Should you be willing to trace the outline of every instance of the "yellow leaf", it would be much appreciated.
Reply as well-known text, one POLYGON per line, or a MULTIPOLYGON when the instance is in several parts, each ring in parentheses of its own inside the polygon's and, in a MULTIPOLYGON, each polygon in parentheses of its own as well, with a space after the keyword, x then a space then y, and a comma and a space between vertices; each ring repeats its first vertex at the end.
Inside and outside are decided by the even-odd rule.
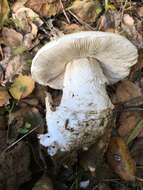
POLYGON ((10 98, 10 97, 6 89, 4 88, 0 88, 0 106, 2 106, 7 103, 8 103, 8 102, 10 98))
POLYGON ((114 11, 116 9, 115 6, 110 4, 110 5, 107 6, 107 9, 111 9, 109 10, 114 11))
POLYGON ((126 144, 122 138, 118 136, 113 136, 115 137, 111 137, 109 144, 108 150, 107 157, 108 162, 114 170, 123 180, 128 181, 135 181, 135 165, 133 159, 131 157, 130 153, 126 144))
POLYGON ((14 82, 11 87, 9 91, 10 91, 11 95, 16 99, 20 99, 25 97, 32 93, 33 90, 35 86, 35 83, 31 76, 27 76, 19 75, 14 81, 14 82))

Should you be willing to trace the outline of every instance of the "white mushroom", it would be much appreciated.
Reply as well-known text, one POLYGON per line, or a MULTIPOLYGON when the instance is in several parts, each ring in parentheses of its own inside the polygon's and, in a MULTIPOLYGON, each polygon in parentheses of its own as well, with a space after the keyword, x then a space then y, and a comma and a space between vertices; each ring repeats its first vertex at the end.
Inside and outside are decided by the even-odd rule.
POLYGON ((106 92, 106 84, 112 84, 128 76, 131 66, 137 62, 137 50, 135 46, 125 38, 117 34, 101 32, 78 32, 80 33, 69 34, 47 44, 39 50, 33 60, 31 69, 33 78, 39 83, 43 85, 47 85, 55 89, 63 89, 63 94, 60 105, 56 109, 54 112, 50 109, 50 104, 48 98, 46 102, 47 106, 47 112, 46 117, 48 128, 48 133, 39 136, 41 144, 47 147, 50 155, 54 155, 58 150, 63 151, 68 151, 88 147, 95 142, 97 138, 105 133, 109 120, 112 115, 113 106, 106 92))

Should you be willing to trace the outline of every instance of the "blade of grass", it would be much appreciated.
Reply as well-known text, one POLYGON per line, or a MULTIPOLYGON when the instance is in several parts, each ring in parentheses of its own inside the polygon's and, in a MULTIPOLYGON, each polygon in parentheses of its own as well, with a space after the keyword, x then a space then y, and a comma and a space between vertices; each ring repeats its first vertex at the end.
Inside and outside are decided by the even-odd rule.
POLYGON ((107 12, 108 8, 108 0, 105 0, 105 12, 107 12))
POLYGON ((134 130, 132 130, 131 134, 129 136, 126 142, 126 144, 130 144, 129 143, 132 139, 132 138, 139 129, 139 128, 143 127, 142 125, 143 123, 143 119, 141 119, 139 123, 137 125, 134 130))

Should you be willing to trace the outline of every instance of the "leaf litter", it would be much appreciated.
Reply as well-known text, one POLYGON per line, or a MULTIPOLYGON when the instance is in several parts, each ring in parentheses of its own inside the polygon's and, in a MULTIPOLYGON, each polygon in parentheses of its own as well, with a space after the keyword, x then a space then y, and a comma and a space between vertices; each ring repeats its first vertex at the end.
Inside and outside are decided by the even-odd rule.
MULTIPOLYGON (((37 134, 44 132, 45 119, 42 118, 45 116, 45 99, 47 92, 52 94, 53 98, 53 105, 57 106, 60 102, 61 92, 53 92, 47 88, 37 84, 35 85, 33 80, 30 75, 30 67, 32 59, 39 48, 52 39, 56 39, 60 35, 71 33, 84 30, 97 30, 117 33, 122 35, 129 39, 139 50, 139 61, 132 69, 132 71, 128 79, 111 87, 111 98, 117 109, 117 115, 116 128, 123 139, 129 143, 129 150, 137 166, 136 176, 138 180, 135 182, 135 186, 141 187, 142 171, 142 157, 143 153, 142 144, 142 130, 143 126, 142 121, 143 115, 142 108, 143 104, 138 104, 136 99, 142 98, 143 88, 143 75, 142 71, 143 65, 142 58, 143 54, 142 50, 143 46, 143 27, 142 23, 143 11, 143 6, 141 2, 133 1, 122 1, 118 0, 114 1, 101 1, 96 8, 95 1, 90 0, 82 1, 65 1, 49 0, 22 0, 12 1, 2 0, 0 7, 0 27, 2 32, 0 43, 1 47, 0 56, 0 122, 4 127, 0 135, 1 149, 4 150, 8 145, 12 158, 10 161, 6 151, 4 156, 7 160, 1 172, 1 176, 4 176, 5 184, 3 184, 0 177, 0 188, 5 190, 6 186, 12 189, 23 189, 27 188, 20 185, 30 180, 31 175, 27 169, 29 161, 29 150, 26 148, 25 154, 28 161, 22 160, 25 163, 23 172, 24 176, 22 180, 16 179, 16 172, 21 172, 14 163, 15 170, 13 173, 13 180, 9 181, 11 177, 5 174, 5 169, 8 165, 11 168, 14 162, 18 161, 22 154, 19 149, 18 145, 24 143, 21 147, 25 147, 25 143, 27 141, 31 142, 30 139, 37 141, 37 134), (90 6, 95 15, 89 18, 90 6), (78 2, 78 6, 75 6, 75 2, 78 2), (127 107, 127 103, 131 105, 130 107, 127 107), (19 180, 19 184, 15 182, 19 180), (90 5, 84 8, 85 5, 90 5), (70 22, 67 21, 67 16, 70 22)), ((36 150, 36 154, 34 154, 34 160, 37 160, 37 155, 43 164, 44 168, 48 168, 50 175, 55 178, 52 182, 56 181, 56 189, 76 189, 80 188, 80 182, 85 181, 89 181, 88 186, 84 189, 91 190, 96 186, 99 190, 106 189, 114 189, 121 190, 120 183, 124 189, 128 189, 127 184, 123 184, 123 180, 118 177, 110 168, 106 162, 101 166, 97 166, 100 171, 92 172, 85 170, 74 159, 70 162, 75 164, 69 168, 67 162, 63 163, 58 169, 57 163, 49 158, 44 149, 41 154, 40 148, 33 147, 32 150, 36 150), (48 160, 51 164, 47 164, 44 160, 48 160), (102 174, 107 171, 106 175, 102 174), (64 176, 62 175, 64 170, 64 176), (95 181, 98 179, 98 183, 95 181)), ((81 165, 87 169, 89 165, 91 170, 98 151, 94 150, 89 155, 79 154, 83 161, 81 165)), ((122 157, 126 157, 128 150, 121 152, 122 157)), ((33 170, 33 177, 38 170, 40 175, 41 169, 37 167, 37 171, 33 170)), ((130 189, 135 189, 136 187, 130 185, 130 189)), ((0 165, 4 163, 0 158, 0 165)), ((47 182, 43 181, 42 186, 47 182)), ((122 150, 125 150, 123 146, 122 150)))

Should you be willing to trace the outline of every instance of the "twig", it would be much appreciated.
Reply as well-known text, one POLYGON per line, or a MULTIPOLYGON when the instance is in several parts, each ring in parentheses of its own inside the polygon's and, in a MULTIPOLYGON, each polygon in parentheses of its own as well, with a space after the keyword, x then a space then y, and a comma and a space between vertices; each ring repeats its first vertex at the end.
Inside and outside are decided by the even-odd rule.
POLYGON ((122 7, 121 20, 123 19, 124 11, 126 7, 128 0, 125 0, 125 2, 123 6, 122 7))
POLYGON ((143 182, 143 179, 142 178, 136 177, 136 180, 143 182))
POLYGON ((16 141, 10 145, 4 150, 3 149, 2 153, 7 151, 14 146, 23 139, 34 131, 38 128, 41 126, 39 126, 34 128, 26 134, 24 135, 16 141))
POLYGON ((67 15, 63 5, 62 0, 60 0, 60 3, 64 14, 66 18, 68 23, 70 24, 70 21, 67 15))
POLYGON ((89 29, 94 31, 96 29, 92 27, 88 24, 76 16, 72 11, 68 10, 68 11, 79 23, 83 25, 89 29))

